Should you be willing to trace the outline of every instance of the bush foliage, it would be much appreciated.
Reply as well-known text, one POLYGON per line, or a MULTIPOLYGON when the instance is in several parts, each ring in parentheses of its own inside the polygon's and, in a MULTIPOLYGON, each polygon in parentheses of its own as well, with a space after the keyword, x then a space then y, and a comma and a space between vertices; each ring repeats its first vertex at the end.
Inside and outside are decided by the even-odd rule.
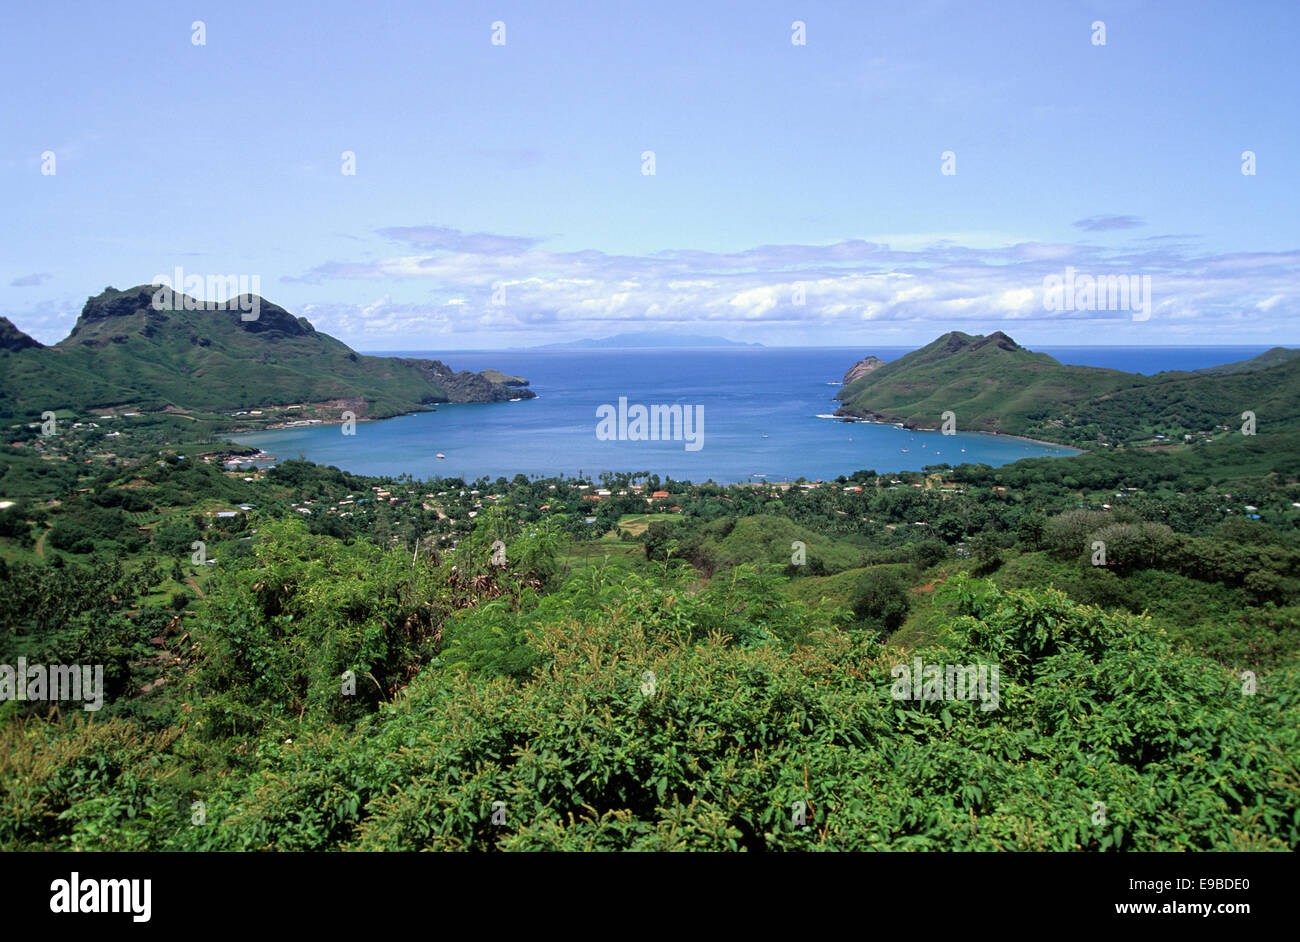
MULTIPOLYGON (((1282 850, 1300 847, 1300 704, 1294 667, 1263 673, 1253 695, 1230 668, 1176 647, 1146 616, 1082 605, 1057 589, 1015 589, 957 574, 936 593, 934 642, 913 649, 887 648, 843 613, 792 601, 775 564, 744 564, 701 585, 696 570, 671 558, 635 572, 599 565, 561 572, 554 531, 490 513, 454 553, 415 554, 311 534, 299 520, 262 527, 253 553, 215 583, 194 629, 195 651, 176 727, 152 733, 132 719, 31 719, 5 723, 0 846, 16 848, 388 850, 886 850, 1282 850), (916 657, 928 663, 985 665, 1000 671, 997 709, 973 700, 895 700, 891 669, 916 657), (342 695, 340 677, 356 674, 356 696, 342 695), (505 543, 505 566, 492 560, 497 539, 505 543)), ((864 576, 873 597, 897 602, 896 577, 864 576)))

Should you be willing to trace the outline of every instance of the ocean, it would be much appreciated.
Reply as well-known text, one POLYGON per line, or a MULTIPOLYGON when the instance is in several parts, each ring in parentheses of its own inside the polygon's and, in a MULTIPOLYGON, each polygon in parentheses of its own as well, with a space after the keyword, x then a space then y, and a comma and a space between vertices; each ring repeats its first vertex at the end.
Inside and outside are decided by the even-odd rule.
MULTIPOLYGON (((651 472, 679 480, 723 483, 830 479, 864 469, 886 472, 916 470, 931 464, 985 463, 996 466, 1024 458, 1076 454, 1074 449, 1009 437, 959 432, 952 436, 832 419, 839 380, 853 363, 871 353, 888 362, 912 348, 690 348, 618 350, 404 352, 400 355, 439 359, 457 370, 495 369, 527 378, 539 398, 503 403, 438 405, 437 411, 357 424, 355 435, 343 435, 341 425, 314 426, 235 436, 237 442, 258 447, 280 460, 299 457, 366 475, 461 478, 570 475, 598 476, 601 471, 651 472), (618 437, 618 419, 604 425, 617 439, 604 441, 597 435, 598 409, 619 414, 621 397, 626 400, 622 413, 636 419, 632 406, 681 406, 704 420, 695 440, 638 441, 618 437)), ((1269 348, 1253 347, 1096 347, 1040 348, 1062 362, 1146 373, 1200 368, 1250 358, 1269 348)))

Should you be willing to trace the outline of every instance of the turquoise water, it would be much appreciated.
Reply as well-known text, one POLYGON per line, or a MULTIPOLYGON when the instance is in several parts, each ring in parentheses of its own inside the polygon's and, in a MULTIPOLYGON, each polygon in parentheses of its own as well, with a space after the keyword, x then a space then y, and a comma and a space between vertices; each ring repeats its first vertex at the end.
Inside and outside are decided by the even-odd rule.
MULTIPOLYGON (((1076 454, 1076 450, 1002 436, 960 433, 952 436, 817 417, 835 411, 836 383, 863 352, 840 348, 575 351, 509 351, 405 354, 442 359, 457 370, 494 368, 528 378, 539 398, 507 403, 439 405, 437 411, 357 424, 355 436, 343 436, 341 426, 316 426, 237 436, 235 441, 260 447, 279 459, 301 457, 356 473, 420 478, 584 474, 591 478, 603 471, 646 471, 683 480, 729 483, 756 480, 827 479, 867 468, 882 472, 916 470, 931 464, 985 463, 996 466, 1023 458, 1076 454), (685 441, 601 441, 596 436, 598 407, 616 406, 621 396, 630 404, 703 406, 702 447, 688 451, 685 441)), ((1140 361, 1144 372, 1212 365, 1253 356, 1265 348, 1132 351, 1113 351, 1110 363, 1094 352, 1087 364, 1131 369, 1140 361)), ((888 361, 908 351, 902 349, 870 351, 888 361)), ((1080 362, 1063 350, 1057 356, 1065 362, 1080 362)))

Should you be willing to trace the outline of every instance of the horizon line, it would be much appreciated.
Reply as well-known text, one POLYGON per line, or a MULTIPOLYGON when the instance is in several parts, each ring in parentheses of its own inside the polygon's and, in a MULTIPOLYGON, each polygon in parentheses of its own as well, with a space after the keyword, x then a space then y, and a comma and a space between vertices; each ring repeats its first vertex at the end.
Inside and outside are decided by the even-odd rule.
MULTIPOLYGON (((603 353, 613 351, 662 350, 682 351, 687 350, 749 352, 763 350, 796 349, 861 349, 869 344, 833 344, 771 345, 761 344, 757 346, 736 345, 732 346, 673 346, 585 347, 554 347, 547 345, 523 347, 464 347, 363 349, 354 347, 355 352, 367 355, 379 355, 387 353, 418 353, 436 349, 447 353, 476 352, 603 353)), ((1068 344, 1050 344, 1039 346, 1019 345, 1025 349, 1108 349, 1248 349, 1258 347, 1300 349, 1300 341, 1250 344, 1068 344)), ((903 344, 876 344, 876 349, 920 349, 924 344, 919 347, 903 344)))

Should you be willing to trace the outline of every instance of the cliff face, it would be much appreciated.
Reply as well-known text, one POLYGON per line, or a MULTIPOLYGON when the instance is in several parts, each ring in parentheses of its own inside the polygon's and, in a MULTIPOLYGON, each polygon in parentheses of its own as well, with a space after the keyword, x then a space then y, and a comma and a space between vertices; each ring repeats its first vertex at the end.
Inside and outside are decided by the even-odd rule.
POLYGON ((883 361, 874 356, 869 356, 854 364, 844 375, 842 384, 846 386, 884 365, 883 361))
POLYGON ((975 341, 969 346, 973 350, 977 350, 994 343, 1000 349, 1011 352, 1022 349, 1020 345, 1002 331, 998 330, 987 336, 975 341))
POLYGON ((185 323, 221 322, 250 334, 269 333, 291 337, 303 337, 314 333, 314 328, 306 318, 294 316, 279 306, 255 295, 242 295, 223 302, 220 309, 206 310, 201 302, 177 291, 170 302, 176 309, 155 310, 153 301, 160 288, 150 285, 140 285, 123 291, 107 288, 99 295, 89 298, 64 345, 73 340, 92 343, 143 331, 150 337, 160 326, 174 320, 185 323), (258 311, 255 319, 243 320, 243 310, 258 311))
POLYGON ((396 362, 416 368, 429 382, 442 389, 450 402, 488 402, 536 398, 536 393, 526 387, 528 380, 518 377, 509 377, 499 371, 489 370, 478 373, 467 371, 454 371, 440 361, 423 359, 398 358, 396 362), (495 377, 504 377, 500 381, 495 377))

